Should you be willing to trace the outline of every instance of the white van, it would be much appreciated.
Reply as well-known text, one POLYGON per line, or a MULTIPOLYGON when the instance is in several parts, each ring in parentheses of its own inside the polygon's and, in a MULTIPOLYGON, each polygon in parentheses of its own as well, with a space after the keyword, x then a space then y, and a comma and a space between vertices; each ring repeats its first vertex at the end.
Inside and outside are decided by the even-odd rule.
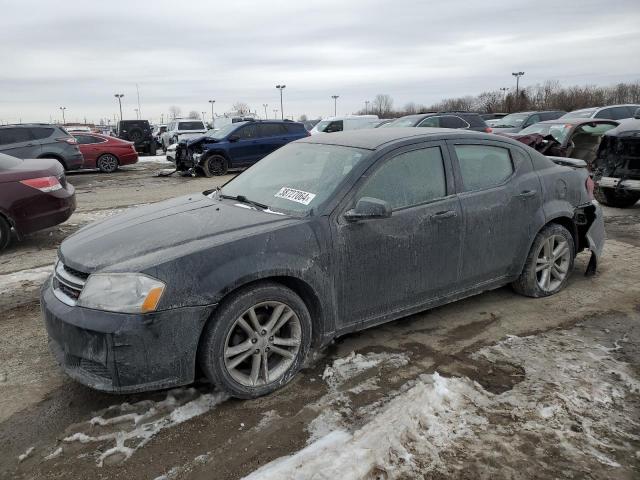
POLYGON ((313 135, 319 133, 329 133, 350 130, 372 128, 378 119, 378 115, 352 115, 350 116, 339 116, 326 118, 317 123, 309 132, 313 135))

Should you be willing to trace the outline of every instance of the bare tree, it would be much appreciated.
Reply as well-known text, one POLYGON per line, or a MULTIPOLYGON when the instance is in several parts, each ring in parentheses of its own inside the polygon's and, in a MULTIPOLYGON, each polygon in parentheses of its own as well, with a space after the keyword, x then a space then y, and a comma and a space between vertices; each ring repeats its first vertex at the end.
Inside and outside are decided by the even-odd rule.
POLYGON ((242 115, 250 113, 250 108, 248 104, 244 102, 243 102, 238 101, 234 103, 232 107, 234 111, 242 115))
POLYGON ((393 100, 391 96, 387 94, 377 94, 374 99, 372 103, 372 111, 379 116, 386 116, 391 114, 393 107, 393 100))
POLYGON ((169 107, 169 112, 172 119, 176 119, 176 118, 180 117, 181 113, 181 108, 177 106, 173 105, 169 107))
POLYGON ((190 119, 200 119, 200 116, 201 114, 194 110, 193 110, 189 112, 188 117, 190 119))
POLYGON ((302 114, 302 116, 301 114, 298 120, 300 122, 304 122, 308 120, 308 118, 306 114, 302 114))

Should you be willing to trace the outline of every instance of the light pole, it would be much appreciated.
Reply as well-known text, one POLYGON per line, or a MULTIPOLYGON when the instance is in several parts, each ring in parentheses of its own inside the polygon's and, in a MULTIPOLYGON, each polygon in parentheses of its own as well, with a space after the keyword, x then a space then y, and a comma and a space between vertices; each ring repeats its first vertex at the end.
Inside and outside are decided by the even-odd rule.
POLYGON ((274 115, 274 119, 278 117, 277 116, 278 109, 273 109, 274 115))
POLYGON ((164 115, 165 114, 161 113, 161 122, 159 123, 164 124, 164 115))
POLYGON ((202 119, 203 123, 207 124, 206 123, 206 112, 202 111, 201 113, 202 115, 202 119))
POLYGON ((516 107, 518 107, 520 102, 519 101, 519 78, 525 74, 525 72, 513 72, 512 75, 516 77, 516 107))
POLYGON ((215 100, 211 99, 207 101, 210 103, 211 107, 211 113, 212 121, 211 125, 213 129, 214 123, 214 106, 215 100))
POLYGON ((507 87, 501 87, 500 90, 501 91, 503 92, 503 109, 506 110, 506 103, 507 91, 510 89, 507 87))
POLYGON ((281 110, 280 108, 281 114, 281 119, 284 120, 283 103, 283 89, 286 88, 286 85, 282 84, 284 85, 276 85, 276 87, 280 92, 280 96, 281 110))
POLYGON ((262 104, 264 108, 265 114, 265 120, 268 119, 267 108, 268 108, 268 104, 262 104))
POLYGON ((114 96, 118 99, 120 112, 120 119, 122 122, 123 118, 121 101, 122 97, 124 97, 124 94, 115 94, 114 96))
POLYGON ((63 120, 63 125, 67 124, 66 123, 65 117, 65 113, 66 107, 59 107, 60 111, 61 109, 63 120))
POLYGON ((370 102, 371 101, 367 100, 365 102, 365 114, 368 114, 368 107, 370 102))
POLYGON ((339 95, 333 95, 330 97, 334 99, 334 116, 337 116, 337 100, 339 97, 339 95))
POLYGON ((139 119, 139 110, 138 108, 134 108, 134 110, 136 113, 136 119, 139 119))

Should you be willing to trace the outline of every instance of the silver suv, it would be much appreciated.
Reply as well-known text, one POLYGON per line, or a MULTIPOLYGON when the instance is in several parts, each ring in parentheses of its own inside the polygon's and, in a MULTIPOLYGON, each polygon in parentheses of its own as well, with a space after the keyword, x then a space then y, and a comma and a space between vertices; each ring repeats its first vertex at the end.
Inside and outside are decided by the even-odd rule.
POLYGON ((77 140, 62 127, 49 124, 17 124, 0 126, 0 153, 23 159, 46 158, 58 160, 66 170, 72 170, 82 168, 83 164, 83 156, 79 149, 77 140))
POLYGON ((166 132, 162 133, 161 138, 162 147, 165 152, 170 145, 177 143, 181 139, 199 136, 206 133, 207 129, 203 122, 203 121, 195 119, 175 119, 170 122, 167 127, 166 132))
POLYGON ((640 104, 626 104, 624 105, 614 105, 576 110, 570 112, 565 114, 560 118, 591 118, 617 120, 629 118, 633 118, 636 111, 640 108, 640 104))

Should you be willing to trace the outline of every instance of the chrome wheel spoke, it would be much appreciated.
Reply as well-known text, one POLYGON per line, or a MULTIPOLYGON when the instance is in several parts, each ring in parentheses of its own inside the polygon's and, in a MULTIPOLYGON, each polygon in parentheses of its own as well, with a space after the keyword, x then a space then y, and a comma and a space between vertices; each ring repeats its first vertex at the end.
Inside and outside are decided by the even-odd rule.
POLYGON ((279 320, 271 331, 271 333, 275 334, 276 333, 286 324, 288 320, 294 316, 294 312, 290 310, 284 314, 279 320))
POLYGON ((252 307, 248 312, 249 318, 253 327, 256 332, 260 332, 262 328, 257 317, 255 310, 256 309, 252 307))
POLYGON ((269 381, 269 371, 268 358, 268 354, 265 350, 261 353, 262 361, 262 369, 265 382, 265 384, 270 382, 269 381))
POLYGON ((299 346, 300 344, 300 340, 296 338, 288 338, 274 337, 273 342, 272 340, 273 345, 290 346, 299 346))
POLYGON ((254 353, 250 350, 238 356, 228 363, 227 366, 230 370, 234 369, 251 355, 254 353))
POLYGON ((242 318, 238 319, 237 324, 248 336, 252 336, 256 333, 246 321, 242 318))
POLYGON ((286 305, 282 304, 281 304, 274 309, 268 322, 264 327, 267 331, 268 332, 270 332, 282 314, 286 307, 286 305))
POLYGON ((287 350, 281 348, 277 346, 271 346, 271 350, 272 352, 281 356, 285 358, 292 359, 296 356, 291 352, 287 350))
POLYGON ((253 348, 252 342, 248 338, 247 340, 239 344, 229 348, 225 349, 225 357, 231 357, 245 352, 253 348))
POLYGON ((565 242, 561 242, 556 248, 553 252, 553 257, 557 259, 558 258, 563 257, 567 252, 568 254, 568 246, 565 242))
POLYGON ((262 355, 260 354, 254 354, 253 356, 250 377, 250 381, 251 385, 256 385, 260 372, 261 361, 262 355))

